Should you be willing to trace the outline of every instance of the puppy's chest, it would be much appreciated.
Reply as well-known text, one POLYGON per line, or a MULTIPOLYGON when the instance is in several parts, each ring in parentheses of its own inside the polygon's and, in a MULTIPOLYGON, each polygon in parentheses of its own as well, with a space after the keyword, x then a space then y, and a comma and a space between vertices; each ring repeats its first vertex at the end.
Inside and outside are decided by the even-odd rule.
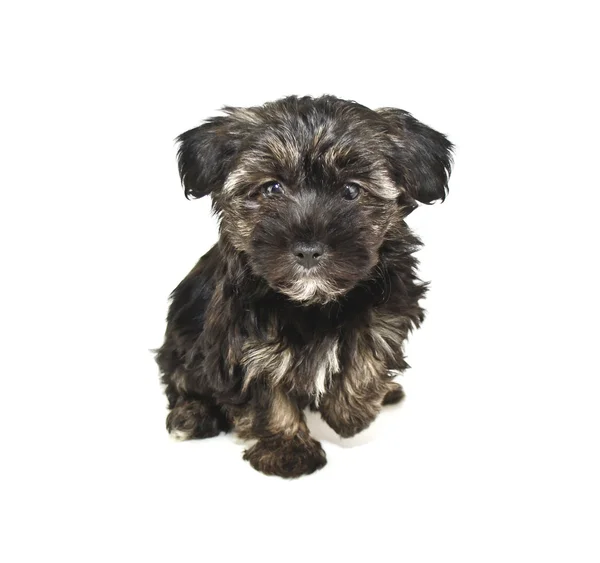
POLYGON ((403 369, 402 342, 406 337, 410 323, 410 318, 383 310, 356 311, 343 317, 317 311, 277 311, 267 307, 262 307, 250 316, 252 323, 246 324, 245 337, 241 348, 236 355, 243 369, 244 387, 258 379, 266 380, 269 384, 318 399, 326 390, 330 381, 339 374, 360 378, 363 372, 371 376, 392 369, 403 369))
POLYGON ((260 331, 247 337, 243 344, 240 364, 244 367, 244 385, 258 378, 266 379, 271 385, 279 385, 291 391, 318 398, 326 391, 329 383, 337 374, 367 371, 372 374, 401 366, 398 361, 402 356, 402 342, 406 335, 405 318, 379 315, 372 315, 362 322, 340 325, 327 324, 330 319, 325 320, 321 326, 311 325, 286 324, 272 318, 269 323, 262 326, 260 331))
POLYGON ((270 325, 259 335, 253 335, 244 340, 241 363, 244 368, 244 384, 248 385, 253 379, 260 378, 267 379, 271 385, 279 385, 292 391, 305 395, 318 397, 324 393, 331 378, 342 369, 342 347, 343 334, 336 330, 329 331, 317 330, 310 332, 300 332, 289 327, 270 325))

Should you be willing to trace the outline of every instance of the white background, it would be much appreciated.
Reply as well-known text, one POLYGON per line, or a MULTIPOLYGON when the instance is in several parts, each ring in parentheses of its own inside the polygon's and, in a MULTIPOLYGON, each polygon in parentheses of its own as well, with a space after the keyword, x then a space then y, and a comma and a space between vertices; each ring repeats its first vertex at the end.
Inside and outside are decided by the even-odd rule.
POLYGON ((600 560, 598 301, 599 188, 598 31, 591 2, 447 3, 347 2, 95 3, 15 2, 0 13, 1 69, 2 386, 1 399, 1 561, 325 561, 596 562, 600 560), (329 463, 320 473, 294 481, 262 476, 240 458, 244 447, 230 435, 204 441, 174 443, 164 431, 165 403, 150 349, 161 345, 168 294, 217 237, 208 201, 185 201, 176 172, 174 138, 225 105, 255 105, 287 94, 326 94, 354 99, 370 107, 398 106, 448 135, 458 148, 447 202, 415 211, 409 221, 426 245, 421 254, 423 279, 432 280, 427 321, 406 347, 411 368, 402 379, 408 395, 403 406, 387 410, 365 434, 343 441, 311 416, 313 433, 323 440, 329 463))

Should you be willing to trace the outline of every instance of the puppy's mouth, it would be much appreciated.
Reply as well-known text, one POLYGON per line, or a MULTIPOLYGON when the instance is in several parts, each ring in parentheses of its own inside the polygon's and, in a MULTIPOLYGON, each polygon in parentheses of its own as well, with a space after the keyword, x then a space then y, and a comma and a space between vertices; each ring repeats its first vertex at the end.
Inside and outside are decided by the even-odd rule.
POLYGON ((307 269, 300 266, 295 266, 292 270, 291 275, 284 281, 278 284, 277 289, 291 299, 295 301, 307 304, 323 304, 334 300, 345 293, 348 289, 342 289, 328 278, 321 267, 307 269))
POLYGON ((281 252, 257 252, 250 256, 250 265, 255 275, 263 279, 272 289, 293 301, 305 305, 321 305, 340 299, 358 284, 369 277, 374 266, 377 262, 377 254, 356 253, 352 256, 337 256, 331 251, 323 253, 315 262, 305 260, 306 254, 302 251, 303 256, 298 256, 300 249, 297 253, 281 252))

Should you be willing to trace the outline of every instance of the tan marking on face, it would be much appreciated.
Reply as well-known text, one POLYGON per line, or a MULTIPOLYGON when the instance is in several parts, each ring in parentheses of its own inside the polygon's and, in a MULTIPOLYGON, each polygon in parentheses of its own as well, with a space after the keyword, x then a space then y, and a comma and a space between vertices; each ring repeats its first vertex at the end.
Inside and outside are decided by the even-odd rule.
POLYGON ((397 185, 395 184, 386 171, 378 167, 372 174, 372 180, 376 187, 376 195, 379 197, 390 200, 394 200, 398 198, 401 192, 397 185))
POLYGON ((334 145, 328 150, 323 154, 323 161, 325 165, 331 167, 335 167, 338 162, 343 159, 348 157, 348 155, 351 151, 351 147, 347 145, 334 145))
POLYGON ((293 169, 298 166, 301 156, 301 152, 296 140, 290 137, 288 139, 272 138, 267 141, 267 146, 272 155, 278 163, 285 166, 286 168, 293 169))
POLYGON ((229 173, 224 183, 223 190, 224 193, 229 193, 234 192, 237 187, 239 183, 245 179, 247 175, 247 170, 243 167, 239 167, 229 173))

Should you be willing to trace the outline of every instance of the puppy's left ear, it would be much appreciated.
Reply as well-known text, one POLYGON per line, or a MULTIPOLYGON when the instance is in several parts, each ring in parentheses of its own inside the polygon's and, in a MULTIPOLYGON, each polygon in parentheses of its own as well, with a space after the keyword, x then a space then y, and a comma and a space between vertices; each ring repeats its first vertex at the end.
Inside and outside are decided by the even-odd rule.
POLYGON ((185 191, 186 198, 200 198, 220 188, 223 184, 232 166, 239 149, 243 132, 243 127, 233 115, 233 108, 224 108, 230 115, 211 118, 201 125, 182 134, 176 139, 179 144, 178 157, 179 174, 185 191))
POLYGON ((400 109, 390 108, 383 108, 376 110, 388 125, 388 131, 394 147, 389 156, 391 171, 397 183, 405 188, 409 197, 422 203, 432 203, 438 200, 444 201, 448 191, 448 181, 451 174, 453 145, 445 136, 420 122, 409 113, 400 109))

